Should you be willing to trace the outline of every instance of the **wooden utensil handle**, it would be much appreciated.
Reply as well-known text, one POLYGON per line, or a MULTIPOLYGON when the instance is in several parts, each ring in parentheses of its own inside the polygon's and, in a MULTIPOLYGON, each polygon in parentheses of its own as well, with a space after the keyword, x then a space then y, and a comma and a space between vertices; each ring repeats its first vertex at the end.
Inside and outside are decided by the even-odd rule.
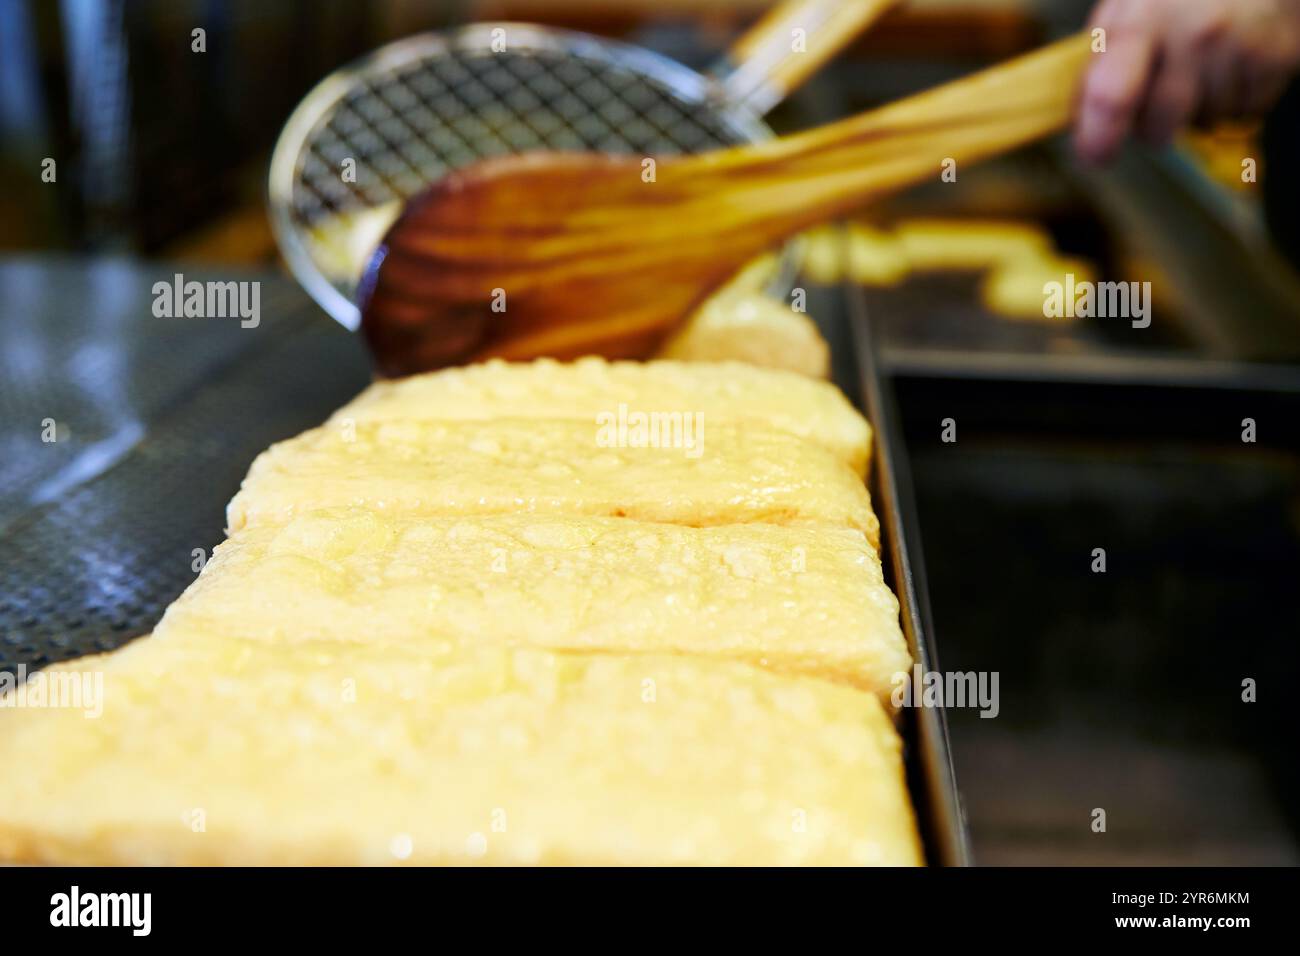
POLYGON ((721 83, 727 103, 744 103, 760 114, 765 113, 836 55, 883 13, 897 4, 900 0, 787 0, 770 10, 730 48, 721 83), (796 30, 803 31, 802 42, 797 41, 796 30))
POLYGON ((732 194, 729 205, 739 217, 799 228, 840 215, 873 199, 940 175, 950 166, 959 174, 964 164, 999 154, 1057 131, 1070 122, 1084 70, 1092 55, 1091 37, 1080 33, 1017 59, 864 114, 793 137, 683 160, 684 173, 707 177, 732 194))

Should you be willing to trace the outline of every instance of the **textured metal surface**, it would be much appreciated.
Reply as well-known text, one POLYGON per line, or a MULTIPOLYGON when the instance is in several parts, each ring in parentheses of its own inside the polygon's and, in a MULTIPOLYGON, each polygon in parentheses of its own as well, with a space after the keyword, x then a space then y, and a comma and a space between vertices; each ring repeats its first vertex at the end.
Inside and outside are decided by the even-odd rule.
POLYGON ((544 51, 493 54, 485 50, 450 49, 445 55, 431 55, 390 73, 362 78, 339 102, 308 139, 293 197, 293 215, 310 224, 321 216, 409 197, 453 169, 480 158, 539 149, 658 153, 691 151, 736 140, 738 131, 728 129, 717 115, 687 103, 679 95, 611 62, 544 51), (355 184, 340 179, 341 162, 354 157, 359 173, 355 184))
POLYGON ((771 134, 751 111, 714 102, 711 83, 678 63, 637 48, 584 35, 517 24, 482 24, 443 34, 426 34, 399 41, 326 78, 311 92, 286 125, 272 163, 270 186, 273 221, 286 259, 306 289, 335 319, 355 328, 353 300, 357 276, 341 277, 331 268, 318 236, 334 219, 413 196, 450 171, 478 159, 533 150, 586 150, 654 156, 696 151, 763 138, 771 134), (504 30, 505 51, 493 52, 494 29, 504 30), (355 161, 355 183, 341 176, 346 160, 355 161))
POLYGON ((194 548, 208 553, 223 537, 224 507, 258 451, 319 421, 368 382, 368 365, 359 342, 321 315, 289 279, 261 275, 262 324, 245 330, 234 319, 158 319, 151 312, 153 282, 172 277, 172 268, 64 261, 54 264, 34 260, 0 265, 0 381, 0 670, 32 667, 116 647, 151 629, 164 609, 194 578, 194 548), (42 419, 57 422, 58 441, 42 442, 42 419))

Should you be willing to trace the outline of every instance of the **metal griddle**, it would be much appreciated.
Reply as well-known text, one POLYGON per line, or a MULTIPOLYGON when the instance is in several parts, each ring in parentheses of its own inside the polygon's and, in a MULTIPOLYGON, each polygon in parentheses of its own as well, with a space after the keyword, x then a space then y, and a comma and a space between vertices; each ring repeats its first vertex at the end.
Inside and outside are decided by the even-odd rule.
POLYGON ((224 507, 255 455, 273 442, 317 423, 369 382, 368 363, 352 336, 324 319, 289 278, 268 274, 221 275, 261 280, 262 321, 258 328, 241 329, 237 319, 155 319, 151 313, 151 283, 178 270, 199 281, 218 276, 182 266, 131 264, 109 260, 45 258, 0 264, 0 450, 0 670, 13 671, 113 649, 152 629, 167 605, 194 579, 194 549, 210 550, 223 539, 224 507), (42 443, 42 420, 57 422, 58 441, 42 443))
MULTIPOLYGON (((153 319, 150 286, 170 268, 109 263, 87 269, 83 259, 0 264, 0 301, 23 306, 0 320, 0 371, 8 385, 0 394, 0 489, 0 670, 35 669, 53 662, 111 650, 149 632, 170 602, 195 578, 193 549, 210 550, 223 539, 224 508, 254 457, 269 444, 317 424, 369 382, 368 363, 358 339, 324 317, 290 279, 274 275, 248 276, 262 281, 262 323, 256 329, 241 329, 237 320, 153 319), (40 420, 48 415, 68 430, 54 445, 40 442, 40 420)), ((843 296, 813 288, 811 308, 836 346, 837 381, 848 395, 866 407, 875 425, 872 491, 881 520, 886 572, 901 601, 906 637, 923 668, 934 669, 924 577, 913 556, 918 554, 902 448, 898 447, 892 409, 877 377, 869 337, 859 318, 854 348, 843 296)), ((930 863, 968 863, 966 831, 959 810, 942 715, 932 710, 904 713, 909 778, 930 863)), ((185 269, 187 278, 204 279, 204 274, 185 269)))

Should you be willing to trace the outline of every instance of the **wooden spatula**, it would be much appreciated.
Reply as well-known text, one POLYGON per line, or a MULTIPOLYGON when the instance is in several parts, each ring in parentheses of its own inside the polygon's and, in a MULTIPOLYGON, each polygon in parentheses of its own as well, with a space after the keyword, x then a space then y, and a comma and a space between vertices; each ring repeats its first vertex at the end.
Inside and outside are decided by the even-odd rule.
POLYGON ((497 356, 513 359, 591 354, 644 358, 704 297, 758 253, 800 231, 894 191, 939 175, 949 159, 961 166, 1053 133, 1068 123, 1091 47, 1090 38, 1079 34, 1021 58, 873 111, 792 137, 686 157, 615 157, 593 154, 543 153, 485 161, 449 175, 412 203, 386 236, 361 282, 362 327, 382 375, 400 375, 497 356))

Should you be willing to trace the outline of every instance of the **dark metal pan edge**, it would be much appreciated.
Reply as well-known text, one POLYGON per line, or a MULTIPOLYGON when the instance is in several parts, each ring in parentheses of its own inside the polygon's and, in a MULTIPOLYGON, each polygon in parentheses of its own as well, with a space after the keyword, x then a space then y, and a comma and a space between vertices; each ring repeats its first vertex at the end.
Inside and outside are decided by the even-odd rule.
MULTIPOLYGON (((915 661, 923 672, 938 671, 938 657, 932 642, 933 627, 909 464, 899 428, 893 395, 883 380, 876 360, 877 343, 860 288, 846 284, 841 291, 848 303, 848 313, 858 391, 873 428, 873 451, 869 487, 881 524, 881 550, 889 566, 899 602, 902 628, 915 661)), ((929 862, 949 866, 967 866, 973 863, 968 830, 956 783, 945 713, 940 709, 913 706, 903 714, 905 737, 915 753, 909 754, 909 770, 918 817, 929 862)))

